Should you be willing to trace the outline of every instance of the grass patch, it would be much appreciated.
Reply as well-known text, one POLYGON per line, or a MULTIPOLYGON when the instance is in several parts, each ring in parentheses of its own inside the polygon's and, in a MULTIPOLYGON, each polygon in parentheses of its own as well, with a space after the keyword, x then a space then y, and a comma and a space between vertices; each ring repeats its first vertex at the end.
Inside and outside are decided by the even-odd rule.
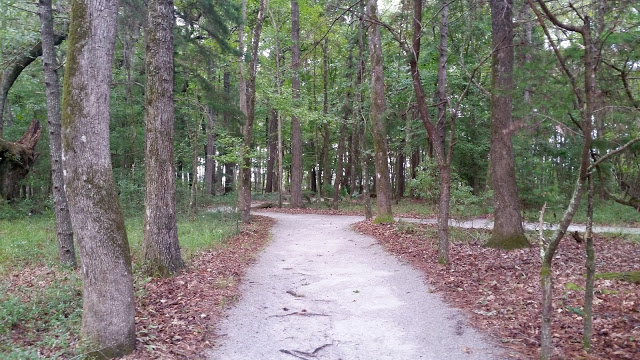
POLYGON ((12 270, 34 265, 45 265, 57 263, 57 252, 55 219, 51 216, 46 216, 42 215, 10 220, 0 220, 0 262, 0 276, 12 270))
MULTIPOLYGON (((69 270, 63 270, 55 274, 55 278, 46 286, 29 286, 29 284, 21 284, 10 289, 7 281, 0 282, 0 316, 3 320, 0 324, 0 357, 5 359, 69 358, 75 355, 74 349, 78 339, 81 321, 82 305, 81 282, 79 273, 69 270)), ((48 280, 40 278, 41 283, 48 280)))
MULTIPOLYGON (((0 306, 0 359, 74 358, 83 356, 77 346, 82 317, 81 272, 57 267, 57 251, 55 221, 53 217, 43 215, 9 221, 0 219, 0 306)), ((201 251, 223 245, 226 239, 236 234, 238 225, 236 214, 201 211, 197 217, 180 215, 178 219, 178 232, 183 257, 187 262, 201 251)), ((142 255, 143 218, 136 217, 125 220, 134 266, 134 276, 137 289, 149 279, 139 272, 142 255)), ((139 290, 137 296, 143 295, 139 290)))

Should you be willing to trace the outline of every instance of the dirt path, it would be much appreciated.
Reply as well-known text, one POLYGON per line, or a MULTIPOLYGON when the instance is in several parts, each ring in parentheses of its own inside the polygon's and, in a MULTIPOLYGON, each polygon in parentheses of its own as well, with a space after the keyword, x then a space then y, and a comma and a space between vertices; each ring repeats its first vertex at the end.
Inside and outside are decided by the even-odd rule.
POLYGON ((218 328, 215 348, 208 352, 209 359, 229 360, 240 359, 329 359, 333 360, 376 359, 432 359, 436 360, 457 359, 477 359, 488 360, 501 358, 498 346, 471 328, 462 314, 444 304, 425 284, 420 273, 385 252, 374 239, 353 232, 349 225, 363 218, 354 216, 293 215, 277 213, 261 213, 278 219, 273 231, 273 241, 247 273, 241 288, 243 296, 218 328))

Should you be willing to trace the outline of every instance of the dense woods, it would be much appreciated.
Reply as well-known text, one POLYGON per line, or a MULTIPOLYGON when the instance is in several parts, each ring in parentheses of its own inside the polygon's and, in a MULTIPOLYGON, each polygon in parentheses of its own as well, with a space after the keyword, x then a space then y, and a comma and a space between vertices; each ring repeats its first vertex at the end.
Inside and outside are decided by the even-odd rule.
POLYGON ((78 248, 84 284, 83 333, 113 357, 130 351, 134 345, 132 269, 124 218, 144 213, 144 269, 149 276, 172 276, 184 268, 176 224, 179 207, 196 214, 200 205, 222 200, 235 204, 243 222, 250 222, 251 198, 267 199, 270 206, 300 208, 315 206, 339 208, 341 202, 356 203, 369 215, 371 198, 375 198, 375 222, 393 222, 392 205, 406 198, 429 207, 438 218, 438 262, 449 264, 449 218, 491 214, 496 225, 486 247, 509 249, 530 247, 522 221, 543 218, 561 226, 548 240, 542 235, 542 283, 545 305, 542 322, 542 358, 551 357, 551 271, 554 254, 576 213, 589 203, 590 213, 616 205, 637 222, 640 210, 640 7, 636 1, 491 0, 431 1, 238 0, 225 3, 202 0, 124 0, 119 1, 67 0, 4 0, 0 18, 0 219, 12 219, 54 212, 60 262, 76 267, 74 240, 78 248))

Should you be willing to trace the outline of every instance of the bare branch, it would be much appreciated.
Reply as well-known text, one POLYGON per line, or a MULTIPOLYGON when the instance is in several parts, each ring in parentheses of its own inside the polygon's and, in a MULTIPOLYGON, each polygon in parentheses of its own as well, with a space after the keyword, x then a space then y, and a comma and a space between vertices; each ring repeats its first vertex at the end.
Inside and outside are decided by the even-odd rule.
POLYGON ((588 167, 587 171, 590 172, 596 167, 597 167, 605 161, 614 156, 618 154, 628 148, 635 143, 640 141, 640 137, 633 139, 622 146, 606 154, 601 157, 595 162, 588 167))

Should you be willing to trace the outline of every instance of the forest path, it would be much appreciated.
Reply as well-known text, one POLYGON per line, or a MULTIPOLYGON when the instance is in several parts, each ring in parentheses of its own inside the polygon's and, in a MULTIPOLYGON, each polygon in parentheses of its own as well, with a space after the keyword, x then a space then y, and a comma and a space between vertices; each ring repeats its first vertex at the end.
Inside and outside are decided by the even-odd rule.
POLYGON ((277 222, 272 231, 273 240, 246 274, 241 287, 243 296, 218 327, 215 348, 208 352, 209 359, 229 360, 240 359, 330 359, 334 360, 431 359, 437 360, 458 359, 478 359, 487 360, 500 358, 500 348, 485 336, 472 329, 461 312, 451 308, 430 292, 421 273, 387 253, 373 238, 355 233, 350 228, 351 224, 364 219, 358 216, 298 215, 265 212, 261 214, 275 218, 277 222))

